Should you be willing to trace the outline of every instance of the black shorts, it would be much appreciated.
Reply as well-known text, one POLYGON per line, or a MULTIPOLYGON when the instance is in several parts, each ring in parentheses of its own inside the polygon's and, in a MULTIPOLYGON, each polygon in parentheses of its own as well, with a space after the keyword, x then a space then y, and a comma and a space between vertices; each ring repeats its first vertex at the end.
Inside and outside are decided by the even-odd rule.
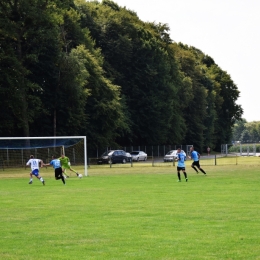
POLYGON ((59 168, 55 168, 55 178, 61 177, 62 175, 62 168, 61 167, 59 168))
POLYGON ((192 165, 193 167, 196 166, 199 168, 200 168, 200 164, 199 161, 193 161, 192 165))
POLYGON ((178 172, 182 170, 183 171, 185 171, 185 167, 178 167, 177 165, 177 170, 178 172))

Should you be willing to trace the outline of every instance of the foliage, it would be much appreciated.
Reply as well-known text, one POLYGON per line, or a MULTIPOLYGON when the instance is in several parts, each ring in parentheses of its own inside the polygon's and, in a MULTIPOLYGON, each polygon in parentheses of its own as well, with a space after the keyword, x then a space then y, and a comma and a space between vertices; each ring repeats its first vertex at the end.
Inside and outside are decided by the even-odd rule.
POLYGON ((256 153, 260 153, 260 144, 254 144, 250 143, 246 144, 246 143, 241 144, 239 143, 240 144, 235 144, 231 146, 228 148, 228 152, 233 153, 240 153, 242 148, 242 152, 245 153, 247 153, 247 151, 250 151, 251 155, 255 150, 256 153))
MULTIPOLYGON (((42 1, 25 1, 0 1, 1 13, 0 27, 1 51, 1 69, 2 73, 1 82, 1 91, 6 99, 2 105, 8 108, 3 110, 7 111, 8 118, 12 118, 12 124, 8 119, 7 123, 8 129, 4 123, 1 127, 3 133, 11 134, 19 134, 23 136, 28 136, 30 132, 29 126, 34 120, 41 108, 41 103, 38 95, 42 92, 41 87, 30 78, 32 72, 27 64, 34 66, 38 61, 38 57, 42 50, 42 42, 44 42, 44 32, 49 25, 48 19, 49 17, 46 11, 47 7, 42 1)), ((1 117, 4 117, 1 112, 1 117)))
MULTIPOLYGON (((230 75, 215 64, 214 59, 194 47, 174 42, 169 35, 170 27, 166 24, 141 21, 136 13, 109 0, 98 1, 68 0, 64 1, 58 0, 24 0, 6 1, 0 0, 0 69, 1 73, 0 86, 0 93, 3 99, 0 105, 0 136, 10 136, 87 135, 89 147, 121 145, 146 144, 148 145, 178 143, 194 144, 200 151, 209 146, 214 149, 231 140, 233 127, 241 118, 243 110, 236 102, 239 96, 239 92, 230 75)), ((248 126, 248 132, 244 132, 243 138, 259 138, 259 126, 248 126)))
POLYGON ((245 119, 241 119, 236 121, 233 128, 233 135, 232 139, 233 141, 250 142, 259 142, 260 140, 260 122, 256 121, 251 122, 247 122, 245 119))

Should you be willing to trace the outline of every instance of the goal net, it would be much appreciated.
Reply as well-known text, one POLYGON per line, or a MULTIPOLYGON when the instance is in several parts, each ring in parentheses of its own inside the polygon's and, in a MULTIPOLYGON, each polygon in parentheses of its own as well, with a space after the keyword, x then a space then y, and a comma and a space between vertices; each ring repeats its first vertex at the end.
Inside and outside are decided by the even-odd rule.
POLYGON ((87 176, 87 149, 86 136, 65 136, 63 137, 0 137, 0 166, 3 170, 6 168, 10 168, 25 167, 26 162, 30 159, 30 155, 34 155, 34 158, 42 159, 44 163, 49 163, 54 155, 59 158, 63 154, 70 158, 71 166, 79 167, 82 171, 83 170, 82 174, 87 176))

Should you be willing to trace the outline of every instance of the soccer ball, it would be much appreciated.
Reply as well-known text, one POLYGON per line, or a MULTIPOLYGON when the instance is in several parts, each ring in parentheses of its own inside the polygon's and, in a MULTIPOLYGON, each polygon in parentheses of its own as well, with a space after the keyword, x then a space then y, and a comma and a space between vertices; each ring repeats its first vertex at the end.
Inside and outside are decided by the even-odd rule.
POLYGON ((81 174, 79 174, 78 177, 81 178, 84 176, 81 174))

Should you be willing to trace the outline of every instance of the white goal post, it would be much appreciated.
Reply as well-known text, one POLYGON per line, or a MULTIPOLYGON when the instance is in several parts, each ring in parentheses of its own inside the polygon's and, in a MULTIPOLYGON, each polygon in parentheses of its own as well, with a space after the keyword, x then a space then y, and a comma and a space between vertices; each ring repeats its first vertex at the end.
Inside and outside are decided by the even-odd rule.
POLYGON ((87 140, 86 136, 54 136, 52 137, 0 137, 0 167, 4 169, 6 167, 24 167, 29 158, 29 155, 32 154, 39 159, 42 159, 45 163, 51 160, 52 155, 56 155, 58 158, 62 153, 69 157, 73 167, 75 165, 84 166, 84 171, 83 175, 88 176, 87 167, 87 140))

